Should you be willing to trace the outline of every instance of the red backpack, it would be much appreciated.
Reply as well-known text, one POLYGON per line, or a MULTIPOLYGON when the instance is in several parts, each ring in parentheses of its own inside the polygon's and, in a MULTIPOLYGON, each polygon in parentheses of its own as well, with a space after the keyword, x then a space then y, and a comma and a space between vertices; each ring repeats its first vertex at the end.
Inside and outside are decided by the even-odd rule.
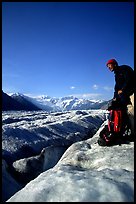
POLYGON ((115 110, 111 110, 109 111, 108 124, 106 125, 105 126, 100 133, 98 141, 98 144, 102 146, 109 146, 114 144, 115 143, 122 137, 126 130, 126 114, 123 110, 119 109, 115 110))

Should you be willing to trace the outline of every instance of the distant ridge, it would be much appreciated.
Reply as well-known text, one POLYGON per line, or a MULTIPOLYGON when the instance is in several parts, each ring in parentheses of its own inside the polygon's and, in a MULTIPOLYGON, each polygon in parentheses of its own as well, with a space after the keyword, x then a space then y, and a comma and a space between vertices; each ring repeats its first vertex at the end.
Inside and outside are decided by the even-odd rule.
POLYGON ((14 97, 12 97, 2 91, 2 111, 17 110, 19 111, 20 110, 32 111, 37 110, 42 110, 30 102, 24 99, 19 97, 20 98, 16 97, 18 98, 14 97))

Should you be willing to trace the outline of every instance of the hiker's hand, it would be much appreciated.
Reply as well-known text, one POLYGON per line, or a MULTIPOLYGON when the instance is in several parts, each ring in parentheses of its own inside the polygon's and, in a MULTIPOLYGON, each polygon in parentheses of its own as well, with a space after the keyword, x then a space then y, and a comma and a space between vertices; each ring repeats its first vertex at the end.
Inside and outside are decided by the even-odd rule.
POLYGON ((124 91, 120 90, 118 91, 118 95, 122 94, 122 92, 124 91))
POLYGON ((114 98, 111 100, 115 101, 118 99, 114 98))

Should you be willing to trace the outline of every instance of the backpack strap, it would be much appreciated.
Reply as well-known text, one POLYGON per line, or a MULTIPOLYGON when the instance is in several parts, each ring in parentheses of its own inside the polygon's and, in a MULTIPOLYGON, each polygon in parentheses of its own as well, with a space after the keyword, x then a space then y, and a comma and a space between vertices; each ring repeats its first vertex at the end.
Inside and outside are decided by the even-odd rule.
POLYGON ((120 132, 122 128, 122 111, 120 110, 115 110, 114 113, 114 132, 120 132))
POLYGON ((112 132, 119 133, 122 129, 122 110, 110 110, 108 122, 108 128, 110 132, 112 132))

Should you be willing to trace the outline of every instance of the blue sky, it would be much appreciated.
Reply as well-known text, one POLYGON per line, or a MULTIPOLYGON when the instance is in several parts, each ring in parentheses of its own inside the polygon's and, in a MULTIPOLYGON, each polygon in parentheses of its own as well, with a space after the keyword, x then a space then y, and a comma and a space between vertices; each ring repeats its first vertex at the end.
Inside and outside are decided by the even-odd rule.
POLYGON ((114 58, 118 61, 119 65, 126 64, 134 68, 134 2, 3 2, 2 5, 2 88, 4 92, 9 93, 19 92, 24 94, 41 95, 48 95, 52 97, 61 97, 71 95, 87 97, 91 99, 111 99, 113 95, 114 79, 114 74, 109 71, 105 65, 108 59, 114 58))

